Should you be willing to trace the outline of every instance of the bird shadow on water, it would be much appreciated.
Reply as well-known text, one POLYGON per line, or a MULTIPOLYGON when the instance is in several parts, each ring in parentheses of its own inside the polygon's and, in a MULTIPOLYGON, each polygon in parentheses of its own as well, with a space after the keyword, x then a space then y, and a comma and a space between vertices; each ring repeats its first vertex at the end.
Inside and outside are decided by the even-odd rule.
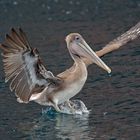
POLYGON ((90 137, 89 118, 89 114, 76 115, 64 114, 55 112, 55 110, 50 109, 47 113, 45 112, 44 111, 38 119, 37 118, 31 122, 27 123, 24 122, 20 123, 20 131, 22 131, 23 137, 27 139, 35 139, 33 140, 40 139, 48 139, 50 140, 55 139, 59 139, 63 140, 68 139, 72 140, 79 139, 93 139, 93 135, 92 133, 92 138, 90 137))

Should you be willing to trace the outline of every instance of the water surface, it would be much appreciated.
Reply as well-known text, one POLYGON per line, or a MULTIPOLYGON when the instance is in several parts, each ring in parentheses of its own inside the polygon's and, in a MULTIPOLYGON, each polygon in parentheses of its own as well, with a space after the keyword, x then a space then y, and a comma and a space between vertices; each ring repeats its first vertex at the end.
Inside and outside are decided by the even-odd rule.
MULTIPOLYGON (((57 114, 53 115, 42 115, 41 111, 43 107, 34 103, 22 104, 17 103, 14 94, 11 93, 8 88, 8 84, 4 84, 4 74, 2 68, 2 61, 0 61, 0 137, 4 140, 20 139, 27 140, 33 139, 34 140, 79 140, 83 139, 88 140, 139 140, 140 138, 140 84, 140 42, 139 39, 129 43, 117 51, 106 55, 102 58, 112 69, 112 73, 111 77, 106 74, 107 73, 94 65, 93 65, 88 68, 89 74, 88 79, 83 89, 74 99, 81 99, 92 112, 87 116, 57 114)), ((140 19, 140 2, 137 0, 124 1, 123 5, 121 0, 114 1, 88 0, 87 1, 81 0, 60 1, 56 0, 39 1, 35 0, 24 1, 16 0, 0 0, 0 41, 4 40, 4 36, 12 26, 17 27, 21 27, 24 29, 28 36, 32 46, 37 47, 41 56, 46 64, 47 68, 55 74, 63 71, 72 65, 72 61, 70 57, 64 40, 65 36, 71 32, 79 32, 94 50, 98 50, 110 41, 137 23, 140 19)))

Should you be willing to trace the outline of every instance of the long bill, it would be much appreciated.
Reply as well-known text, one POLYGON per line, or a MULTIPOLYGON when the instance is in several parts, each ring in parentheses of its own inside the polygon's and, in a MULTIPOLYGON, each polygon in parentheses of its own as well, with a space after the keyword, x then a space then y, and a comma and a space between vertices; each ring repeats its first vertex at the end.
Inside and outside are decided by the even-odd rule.
POLYGON ((81 48, 86 52, 88 58, 92 60, 93 62, 94 63, 98 65, 100 67, 105 70, 109 73, 111 73, 111 69, 100 59, 97 55, 90 47, 84 40, 82 43, 78 43, 81 48))

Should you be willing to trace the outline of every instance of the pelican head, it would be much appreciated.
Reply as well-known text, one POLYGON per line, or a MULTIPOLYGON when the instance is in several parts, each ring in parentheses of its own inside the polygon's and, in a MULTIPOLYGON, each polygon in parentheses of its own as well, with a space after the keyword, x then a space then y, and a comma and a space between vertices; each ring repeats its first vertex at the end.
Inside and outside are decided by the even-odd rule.
POLYGON ((105 70, 109 73, 111 72, 111 70, 97 55, 90 47, 83 38, 80 34, 76 33, 72 33, 66 36, 66 41, 68 49, 73 59, 75 60, 75 57, 82 58, 80 59, 85 60, 87 61, 88 59, 88 62, 97 64, 100 67, 105 70))

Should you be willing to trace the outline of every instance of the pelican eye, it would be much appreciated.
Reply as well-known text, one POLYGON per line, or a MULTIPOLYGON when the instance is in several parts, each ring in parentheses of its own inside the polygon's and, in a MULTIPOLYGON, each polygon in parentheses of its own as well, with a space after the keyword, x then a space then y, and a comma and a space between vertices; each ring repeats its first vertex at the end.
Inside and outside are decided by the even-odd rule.
POLYGON ((80 39, 78 35, 77 37, 76 35, 75 40, 79 40, 80 39))

